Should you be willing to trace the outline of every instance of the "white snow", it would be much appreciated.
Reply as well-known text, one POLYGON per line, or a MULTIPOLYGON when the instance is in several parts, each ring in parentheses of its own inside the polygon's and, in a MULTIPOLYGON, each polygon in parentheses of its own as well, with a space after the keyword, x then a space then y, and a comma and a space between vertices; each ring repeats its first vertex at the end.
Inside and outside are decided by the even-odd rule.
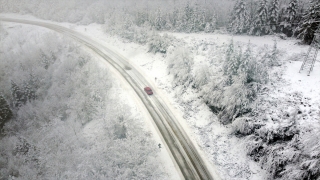
MULTIPOLYGON (((180 122, 188 133, 204 152, 203 156, 214 166, 210 169, 216 169, 222 179, 265 179, 265 173, 257 163, 249 159, 246 154, 243 140, 237 138, 230 134, 231 127, 221 125, 212 114, 208 108, 202 101, 196 99, 194 92, 188 92, 181 97, 177 91, 172 89, 171 84, 172 78, 167 75, 166 64, 166 59, 160 54, 153 54, 147 53, 148 49, 146 46, 142 46, 132 43, 124 42, 120 39, 106 35, 103 31, 103 27, 94 24, 86 27, 76 27, 75 29, 81 31, 101 40, 110 47, 111 46, 118 52, 127 58, 132 65, 142 70, 143 74, 150 79, 157 78, 155 85, 157 94, 161 94, 172 107, 172 111, 180 118, 180 122), (186 101, 190 99, 195 100, 192 104, 186 107, 179 99, 186 101), (189 114, 185 115, 186 108, 189 114)), ((284 52, 297 53, 297 54, 306 52, 308 47, 297 44, 297 40, 294 39, 285 41, 273 36, 258 37, 246 36, 232 36, 224 34, 215 34, 211 35, 203 34, 192 34, 168 33, 184 40, 189 44, 201 41, 212 43, 216 43, 222 45, 227 43, 232 39, 236 42, 244 44, 249 42, 257 46, 262 48, 266 45, 272 47, 274 43, 274 39, 276 39, 280 50, 284 52)), ((308 77, 297 73, 302 61, 294 62, 298 67, 294 69, 289 65, 284 77, 308 77)), ((296 84, 292 85, 288 84, 288 89, 299 90, 303 89, 306 93, 318 87, 302 87, 298 85, 301 89, 296 89, 296 84)), ((195 57, 195 62, 205 62, 204 57, 200 55, 195 57)), ((320 67, 316 64, 314 72, 320 67)), ((313 81, 318 81, 314 78, 309 78, 313 81)), ((286 58, 290 58, 289 53, 286 58)), ((294 78, 287 78, 286 79, 291 80, 294 78)))
MULTIPOLYGON (((119 38, 110 36, 104 32, 103 25, 93 24, 86 26, 81 26, 65 23, 56 23, 76 30, 93 38, 97 41, 111 48, 128 59, 130 64, 141 70, 142 74, 149 79, 155 89, 156 94, 162 98, 167 103, 189 135, 198 146, 199 150, 203 151, 202 155, 211 166, 212 171, 216 170, 221 178, 230 180, 235 179, 248 179, 253 180, 266 178, 266 172, 259 167, 261 166, 248 158, 245 151, 244 140, 231 135, 231 126, 225 126, 220 124, 215 115, 212 114, 210 110, 201 100, 197 98, 196 92, 189 90, 184 94, 180 96, 177 89, 173 89, 171 85, 172 78, 168 74, 166 68, 166 59, 163 55, 147 53, 148 49, 147 46, 143 46, 132 43, 125 42, 119 38)), ((302 63, 303 58, 302 54, 307 52, 309 46, 303 45, 299 45, 297 40, 293 39, 283 40, 275 36, 270 36, 256 37, 243 35, 237 36, 233 36, 226 34, 198 34, 168 33, 168 34, 184 40, 191 46, 199 42, 214 43, 221 45, 228 43, 231 39, 244 45, 249 42, 260 48, 267 46, 272 47, 275 39, 283 56, 282 60, 284 64, 281 69, 286 86, 281 88, 284 93, 298 92, 302 92, 305 97, 310 97, 313 103, 319 102, 320 96, 320 57, 318 57, 313 71, 309 77, 304 73, 298 73, 300 67, 302 63)), ((135 103, 129 102, 133 108, 137 102, 139 105, 139 110, 143 109, 144 117, 151 119, 140 101, 130 88, 123 84, 135 103)), ((174 179, 178 178, 177 173, 172 170, 173 165, 170 161, 168 154, 162 150, 162 156, 168 165, 167 169, 172 175, 174 179)), ((195 64, 201 65, 208 63, 206 58, 200 54, 195 57, 195 64)), ((37 20, 31 16, 23 16, 11 14, 2 14, 1 17, 10 17, 37 20)), ((99 132, 89 131, 89 129, 98 129, 89 127, 99 127, 99 122, 93 122, 88 126, 88 134, 92 134, 96 135, 99 132)), ((152 126, 150 121, 145 121, 149 128, 154 134, 158 131, 152 126)), ((160 142, 159 136, 155 136, 156 140, 160 142)), ((124 80, 118 75, 118 79, 124 80)))
MULTIPOLYGON (((105 69, 110 72, 112 72, 113 76, 117 78, 117 85, 114 86, 121 88, 114 92, 109 93, 112 96, 116 96, 119 102, 126 102, 123 104, 130 105, 132 119, 141 119, 144 123, 145 132, 150 132, 152 137, 153 141, 158 142, 154 146, 158 147, 158 143, 162 144, 162 148, 158 151, 157 159, 155 159, 156 163, 160 163, 162 167, 164 167, 167 174, 170 179, 181 179, 182 175, 179 170, 177 172, 178 167, 172 159, 171 155, 168 151, 168 147, 166 147, 163 139, 158 135, 160 134, 153 124, 152 118, 146 109, 144 105, 140 99, 129 85, 125 80, 120 73, 113 68, 103 59, 95 53, 88 48, 87 47, 88 54, 89 52, 93 58, 101 60, 99 62, 100 68, 105 69)), ((84 127, 83 132, 88 139, 87 140, 93 143, 93 145, 96 141, 99 145, 99 140, 103 139, 106 134, 104 125, 108 122, 97 119, 92 121, 91 121, 84 127)), ((3 26, 5 26, 9 28, 13 28, 17 26, 22 27, 30 31, 36 31, 38 34, 52 31, 45 28, 39 27, 31 25, 27 25, 15 23, 7 22, 3 22, 3 26)), ((30 16, 25 16, 15 15, 9 14, 11 15, 0 15, 3 17, 7 17, 21 19, 25 19, 37 21, 39 20, 30 16)), ((61 26, 71 27, 75 25, 65 23, 61 26)), ((98 29, 96 26, 94 29, 98 29)), ((28 36, 23 38, 29 38, 28 36)), ((124 108, 123 111, 127 111, 124 108)), ((55 23, 60 25, 60 23, 55 23)), ((95 147, 91 147, 91 149, 95 147)))

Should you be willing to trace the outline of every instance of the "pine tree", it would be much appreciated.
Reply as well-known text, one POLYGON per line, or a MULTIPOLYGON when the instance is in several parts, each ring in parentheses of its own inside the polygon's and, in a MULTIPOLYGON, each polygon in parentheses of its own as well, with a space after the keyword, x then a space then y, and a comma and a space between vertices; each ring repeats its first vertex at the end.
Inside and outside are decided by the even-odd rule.
POLYGON ((216 17, 216 15, 213 15, 211 19, 210 18, 209 22, 206 22, 204 30, 206 33, 214 32, 216 28, 216 20, 217 22, 216 17))
POLYGON ((28 101, 35 100, 36 97, 35 92, 33 88, 30 84, 26 84, 24 88, 24 94, 26 97, 28 101))
POLYGON ((201 23, 201 17, 199 11, 200 13, 199 8, 196 4, 196 8, 195 6, 192 16, 192 25, 191 32, 196 32, 201 31, 200 25, 201 23))
POLYGON ((270 29, 267 23, 268 23, 268 15, 267 0, 261 0, 260 5, 257 11, 257 15, 256 19, 252 22, 249 34, 256 35, 264 35, 269 33, 270 31, 270 29))
POLYGON ((244 0, 239 0, 235 5, 232 12, 230 20, 230 24, 228 30, 233 33, 237 34, 238 33, 246 33, 248 29, 249 15, 247 11, 246 2, 245 4, 244 0))
POLYGON ((241 65, 240 63, 239 70, 240 74, 243 74, 244 78, 244 84, 249 83, 254 80, 253 79, 254 74, 252 72, 253 69, 251 68, 252 60, 252 53, 251 46, 250 42, 249 42, 241 60, 241 65))
POLYGON ((314 34, 318 27, 319 27, 320 21, 320 0, 314 0, 310 2, 310 4, 309 8, 304 14, 301 21, 300 21, 299 25, 295 30, 295 35, 303 41, 304 43, 309 44, 311 43, 314 37, 314 34))
POLYGON ((3 96, 4 95, 0 95, 0 131, 5 122, 11 119, 12 115, 12 111, 11 111, 9 106, 7 102, 3 96))
POLYGON ((154 26, 156 30, 162 30, 164 26, 165 23, 163 17, 162 19, 162 14, 160 9, 158 9, 155 16, 154 26))
POLYGON ((192 32, 194 24, 194 12, 193 8, 188 4, 190 3, 188 3, 185 8, 184 13, 183 23, 184 25, 184 32, 192 32))
POLYGON ((23 105, 27 100, 24 94, 24 93, 14 81, 11 81, 11 92, 13 100, 13 103, 14 107, 19 107, 23 105))
POLYGON ((202 10, 199 16, 199 30, 201 31, 205 31, 205 28, 207 24, 206 23, 206 14, 205 10, 202 10))
POLYGON ((281 19, 280 27, 280 31, 287 35, 287 36, 291 37, 293 33, 293 31, 296 25, 295 25, 297 22, 297 17, 298 5, 297 0, 290 0, 288 7, 284 10, 284 16, 282 20, 281 19))
POLYGON ((277 47, 277 41, 274 41, 274 45, 269 58, 270 58, 270 62, 269 62, 270 64, 268 65, 273 66, 280 66, 281 64, 279 61, 278 55, 279 57, 279 51, 277 47))
POLYGON ((295 18, 297 14, 297 9, 298 7, 297 0, 292 0, 289 2, 289 6, 287 8, 287 21, 291 23, 294 22, 295 18))
POLYGON ((175 31, 179 32, 182 28, 183 16, 183 10, 182 8, 179 8, 175 9, 171 17, 170 18, 171 23, 173 26, 175 31))
POLYGON ((233 76, 238 74, 239 64, 240 66, 241 57, 242 53, 240 49, 240 51, 237 51, 234 47, 234 43, 232 39, 227 49, 226 54, 226 60, 224 64, 224 75, 226 75, 233 76))
POLYGON ((224 73, 224 75, 228 75, 229 73, 228 68, 229 62, 231 62, 233 57, 234 51, 235 51, 234 46, 233 40, 230 41, 232 42, 230 42, 226 51, 226 59, 225 63, 223 67, 224 73))
POLYGON ((270 31, 273 32, 277 32, 278 26, 279 7, 279 0, 272 0, 271 4, 270 5, 269 12, 268 23, 270 26, 270 31))

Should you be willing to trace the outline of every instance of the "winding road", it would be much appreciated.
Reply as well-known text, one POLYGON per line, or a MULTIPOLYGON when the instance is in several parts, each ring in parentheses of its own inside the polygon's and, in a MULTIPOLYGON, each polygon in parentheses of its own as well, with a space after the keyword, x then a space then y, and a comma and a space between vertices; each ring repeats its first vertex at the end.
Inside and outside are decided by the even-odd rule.
POLYGON ((200 179, 205 180, 209 180, 218 175, 214 174, 211 174, 204 161, 188 136, 178 122, 174 115, 163 100, 158 96, 149 96, 144 92, 143 88, 151 85, 148 81, 139 71, 129 64, 127 60, 120 55, 102 45, 85 35, 62 26, 51 23, 21 19, 17 19, 0 17, 0 21, 20 23, 45 27, 71 37, 91 49, 96 53, 103 58, 120 73, 133 89, 144 104, 149 113, 166 143, 184 178, 189 180, 196 180, 200 179))

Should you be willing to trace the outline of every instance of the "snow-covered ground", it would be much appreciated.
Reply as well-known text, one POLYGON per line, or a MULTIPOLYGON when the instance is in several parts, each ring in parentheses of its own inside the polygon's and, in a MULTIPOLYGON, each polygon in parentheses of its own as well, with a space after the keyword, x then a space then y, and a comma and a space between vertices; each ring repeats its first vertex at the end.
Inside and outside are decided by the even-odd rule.
MULTIPOLYGON (((155 54, 147 53, 149 47, 126 42, 116 37, 110 36, 104 33, 103 26, 96 25, 74 28, 93 37, 98 38, 108 45, 113 47, 117 51, 126 57, 132 63, 140 66, 146 75, 157 78, 155 81, 159 92, 165 96, 174 108, 173 110, 178 116, 182 114, 183 120, 181 123, 186 127, 189 134, 197 143, 205 153, 204 157, 207 157, 209 162, 214 164, 222 179, 266 179, 266 172, 260 168, 259 164, 249 159, 245 150, 245 143, 244 139, 240 139, 231 134, 231 126, 225 126, 220 124, 207 106, 201 100, 197 99, 196 93, 191 90, 182 95, 177 91, 173 89, 171 84, 172 78, 167 72, 166 57, 160 54, 155 54), (192 102, 186 105, 185 102, 192 102)), ((236 42, 244 44, 251 43, 258 48, 263 48, 267 45, 270 49, 276 39, 278 47, 282 54, 281 60, 283 64, 278 71, 283 74, 283 80, 278 83, 283 94, 289 94, 293 92, 302 92, 304 96, 309 97, 316 102, 319 100, 320 93, 318 89, 320 84, 319 74, 320 64, 318 59, 311 76, 307 76, 306 73, 298 73, 303 59, 302 54, 307 52, 309 46, 303 45, 299 45, 297 39, 282 40, 275 36, 254 37, 250 36, 233 36, 225 34, 191 34, 169 33, 177 38, 182 39, 190 46, 203 43, 223 45, 227 43, 232 39, 236 42)), ((200 55, 195 55, 195 62, 206 63, 206 58, 200 55)))
MULTIPOLYGON (((217 118, 198 96, 197 92, 189 88, 185 93, 181 95, 178 90, 172 87, 172 78, 167 71, 167 61, 166 57, 160 54, 156 54, 148 53, 148 47, 126 42, 117 37, 106 34, 103 25, 93 24, 86 26, 81 26, 65 23, 58 23, 68 27, 74 29, 83 33, 110 47, 127 58, 131 64, 140 69, 149 79, 154 81, 157 92, 164 97, 167 102, 173 107, 172 110, 181 121, 187 132, 203 151, 203 155, 207 160, 217 171, 222 179, 248 179, 252 180, 261 179, 266 179, 266 171, 261 169, 259 164, 250 159, 247 155, 244 139, 238 138, 232 134, 232 125, 221 125, 217 118)), ((170 33, 169 34, 186 42, 191 47, 197 47, 201 44, 214 44, 218 47, 228 43, 231 39, 244 45, 248 43, 248 41, 258 48, 272 47, 275 39, 282 55, 281 60, 283 64, 281 67, 277 67, 277 72, 283 75, 281 81, 276 84, 277 90, 273 95, 278 97, 296 92, 301 92, 304 97, 310 97, 310 105, 319 109, 320 90, 320 55, 317 60, 313 71, 309 77, 304 73, 298 73, 300 67, 303 59, 302 55, 307 52, 308 46, 304 45, 299 45, 297 40, 293 39, 283 40, 275 36, 254 37, 250 36, 233 36, 226 34, 196 34, 170 33)), ((194 50, 195 64, 199 65, 208 63, 208 59, 204 55, 194 50)), ((30 16, 20 16, 15 15, 13 16, 34 19, 30 16)), ((13 15, 6 15, 8 17, 13 15)), ((136 105, 129 103, 133 106, 136 105)))

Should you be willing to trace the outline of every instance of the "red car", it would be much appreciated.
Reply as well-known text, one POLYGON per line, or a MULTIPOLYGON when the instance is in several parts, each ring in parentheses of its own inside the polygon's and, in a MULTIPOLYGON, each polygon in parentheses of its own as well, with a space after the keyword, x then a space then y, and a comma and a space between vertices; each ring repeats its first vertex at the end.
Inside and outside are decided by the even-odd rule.
POLYGON ((148 95, 152 95, 153 93, 151 88, 149 87, 145 87, 144 90, 148 95))

